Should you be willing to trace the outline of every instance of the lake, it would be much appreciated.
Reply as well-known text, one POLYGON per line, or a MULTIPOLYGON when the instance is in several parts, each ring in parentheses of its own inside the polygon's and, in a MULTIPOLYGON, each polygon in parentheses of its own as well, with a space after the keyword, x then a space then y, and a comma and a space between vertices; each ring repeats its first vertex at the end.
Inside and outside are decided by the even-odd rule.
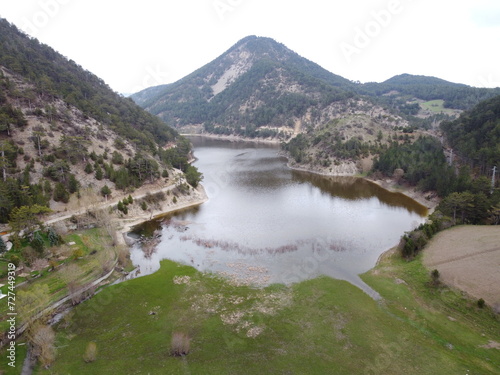
POLYGON ((169 259, 193 266, 199 270, 222 274, 236 283, 267 285, 274 283, 288 284, 324 275, 349 281, 374 297, 379 297, 357 276, 373 267, 381 254, 396 244, 402 235, 425 221, 428 209, 404 195, 390 192, 362 178, 348 177, 327 177, 289 169, 284 158, 278 156, 279 145, 223 141, 200 137, 193 137, 195 165, 204 175, 203 185, 210 199, 201 206, 167 215, 164 219, 142 225, 138 230, 155 229, 162 234, 153 254, 146 257, 138 243, 131 249, 131 260, 140 267, 141 276, 158 270, 160 259, 169 259))

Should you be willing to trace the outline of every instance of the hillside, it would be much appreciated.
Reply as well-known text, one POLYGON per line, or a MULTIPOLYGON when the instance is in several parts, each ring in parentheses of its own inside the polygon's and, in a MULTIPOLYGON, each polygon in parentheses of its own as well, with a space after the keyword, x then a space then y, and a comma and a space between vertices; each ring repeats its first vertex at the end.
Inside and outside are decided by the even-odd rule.
POLYGON ((173 166, 188 172, 189 142, 159 119, 143 110, 129 99, 124 98, 114 92, 99 78, 63 57, 51 48, 24 34, 4 20, 0 21, 0 223, 6 223, 13 209, 36 204, 49 207, 54 210, 63 210, 70 200, 79 198, 83 189, 90 188, 98 195, 109 196, 120 190, 122 194, 169 175, 173 166))
POLYGON ((177 127, 191 126, 195 125, 207 132, 218 134, 236 134, 251 137, 276 136, 279 132, 290 133, 295 129, 310 124, 322 122, 322 113, 329 105, 346 100, 354 96, 354 83, 329 72, 271 39, 251 36, 241 40, 218 58, 174 84, 147 89, 132 96, 133 100, 149 111, 177 127))
POLYGON ((241 136, 247 138, 269 138, 286 142, 284 149, 297 167, 329 174, 350 174, 369 169, 372 158, 392 141, 414 138, 428 130, 436 130, 441 121, 454 119, 464 110, 500 92, 500 89, 479 89, 431 77, 402 74, 381 83, 356 83, 329 72, 270 38, 250 36, 241 40, 218 58, 173 84, 152 87, 135 94, 131 98, 148 111, 173 125, 182 132, 241 136))
POLYGON ((478 168, 482 173, 486 173, 495 166, 500 167, 500 95, 482 102, 469 111, 462 114, 459 118, 454 121, 448 121, 441 124, 442 129, 450 146, 454 149, 471 165, 478 168))
POLYGON ((197 127, 198 131, 219 134, 235 134, 253 137, 275 136, 281 131, 288 133, 299 124, 314 126, 328 122, 328 107, 335 103, 345 103, 349 99, 362 97, 376 105, 387 107, 393 114, 401 116, 416 124, 423 124, 418 119, 425 111, 425 101, 443 100, 443 112, 449 114, 444 109, 465 110, 482 101, 500 93, 500 89, 481 89, 446 81, 439 78, 404 74, 393 77, 381 83, 356 83, 334 74, 317 65, 270 38, 250 36, 241 40, 218 58, 173 84, 152 87, 130 96, 134 101, 149 111, 177 127, 197 127))

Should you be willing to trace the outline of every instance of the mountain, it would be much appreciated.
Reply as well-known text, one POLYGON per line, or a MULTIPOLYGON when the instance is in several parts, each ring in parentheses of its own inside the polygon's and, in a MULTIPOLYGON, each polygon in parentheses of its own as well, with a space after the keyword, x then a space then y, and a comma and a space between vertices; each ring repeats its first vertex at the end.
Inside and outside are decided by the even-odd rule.
POLYGON ((454 83, 434 77, 403 74, 391 78, 381 83, 367 83, 363 85, 359 92, 369 95, 382 96, 387 95, 412 97, 418 99, 427 101, 436 100, 443 100, 443 106, 447 108, 463 110, 469 109, 480 102, 487 99, 500 94, 500 88, 495 89, 477 88, 458 83, 454 83))
POLYGON ((500 94, 500 89, 480 89, 445 81, 438 78, 403 74, 381 83, 355 83, 324 69, 270 38, 250 36, 241 40, 213 61, 173 84, 152 87, 130 96, 134 101, 144 108, 177 128, 183 128, 188 132, 204 132, 218 134, 234 134, 250 137, 278 137, 285 139, 310 127, 314 128, 327 123, 337 116, 339 106, 345 108, 360 101, 385 108, 395 116, 399 116, 409 123, 419 126, 430 126, 437 114, 456 116, 457 112, 450 109, 464 110, 496 94, 500 94), (442 100, 441 109, 429 111, 421 103, 434 100, 442 100), (433 115, 433 120, 422 120, 433 115))
POLYGON ((108 87, 102 80, 61 55, 49 47, 26 35, 5 20, 0 19, 0 223, 6 223, 13 208, 36 205, 47 206, 60 211, 72 198, 77 199, 83 189, 89 188, 97 192, 106 186, 108 195, 118 190, 125 192, 167 176, 172 166, 187 170, 190 147, 189 142, 155 116, 149 114, 129 99, 123 98, 108 87))
POLYGON ((298 123, 307 121, 314 122, 320 121, 318 111, 312 112, 313 108, 322 109, 334 102, 346 100, 354 96, 354 84, 348 80, 329 72, 318 65, 300 56, 283 45, 269 38, 250 36, 241 40, 218 58, 184 78, 173 84, 150 88, 133 95, 132 99, 148 111, 177 127, 188 125, 203 125, 205 130, 212 133, 233 133, 249 136, 277 134, 279 130, 293 129, 298 123))

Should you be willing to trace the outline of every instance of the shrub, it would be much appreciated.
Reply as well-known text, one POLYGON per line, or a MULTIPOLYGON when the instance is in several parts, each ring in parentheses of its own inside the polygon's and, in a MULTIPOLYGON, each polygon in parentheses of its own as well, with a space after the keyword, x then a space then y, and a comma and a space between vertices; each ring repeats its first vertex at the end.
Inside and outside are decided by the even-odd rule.
POLYGON ((120 152, 114 151, 112 154, 112 158, 111 160, 113 164, 116 164, 120 165, 124 163, 124 159, 122 155, 122 154, 118 153, 120 152))
POLYGON ((190 349, 190 340, 188 336, 184 333, 180 332, 174 332, 172 336, 170 354, 173 356, 184 356, 188 354, 190 349))
POLYGON ((14 264, 16 268, 20 266, 21 261, 19 257, 15 255, 13 255, 11 256, 9 261, 14 264))
POLYGON ((106 185, 102 187, 100 191, 102 196, 107 196, 111 195, 111 189, 106 185))
POLYGON ((485 300, 482 298, 480 298, 477 302, 478 307, 480 308, 484 308, 485 306, 485 300))
POLYGON ((1 237, 0 235, 0 254, 1 254, 7 251, 7 248, 5 243, 1 237))
POLYGON ((438 270, 436 269, 435 269, 431 272, 431 276, 432 284, 436 286, 437 285, 440 283, 440 274, 438 270))
POLYGON ((74 249, 72 253, 72 257, 75 261, 76 260, 83 257, 85 255, 83 250, 79 248, 75 249, 74 249))
POLYGON ((39 231, 38 231, 36 232, 35 232, 32 240, 30 243, 30 244, 39 254, 43 254, 45 246, 44 245, 44 241, 42 237, 41 236, 39 231))
POLYGON ((54 201, 59 202, 68 203, 70 196, 64 185, 62 183, 58 182, 55 187, 54 191, 53 196, 54 201))
POLYGON ((47 231, 48 238, 50 245, 51 246, 55 246, 59 245, 62 241, 62 239, 58 233, 51 227, 49 227, 47 231))
POLYGON ((87 346, 83 357, 84 361, 88 363, 93 362, 96 360, 97 356, 97 346, 95 342, 89 342, 87 346))
POLYGON ((91 163, 87 163, 84 169, 85 173, 89 174, 92 173, 93 173, 94 169, 95 168, 93 168, 91 163))

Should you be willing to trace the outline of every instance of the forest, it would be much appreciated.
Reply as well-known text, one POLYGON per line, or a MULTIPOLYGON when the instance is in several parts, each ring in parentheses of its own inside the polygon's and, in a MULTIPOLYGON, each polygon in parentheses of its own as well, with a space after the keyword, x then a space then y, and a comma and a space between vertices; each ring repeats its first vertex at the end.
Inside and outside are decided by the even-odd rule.
POLYGON ((482 102, 470 111, 467 112, 454 121, 446 121, 441 124, 441 128, 445 134, 451 148, 456 150, 472 168, 479 168, 481 173, 487 173, 495 166, 500 167, 500 95, 482 102))
POLYGON ((464 113, 456 120, 442 123, 441 128, 444 132, 446 141, 455 151, 455 159, 447 159, 443 152, 443 147, 438 139, 433 137, 420 137, 414 142, 394 143, 374 161, 373 172, 397 178, 400 183, 404 181, 416 186, 423 191, 436 191, 441 201, 427 223, 403 236, 399 247, 405 257, 412 259, 435 233, 450 226, 460 224, 500 224, 500 190, 498 184, 498 178, 494 179, 492 168, 500 164, 499 142, 500 128, 500 95, 480 103, 472 109, 464 113))
POLYGON ((174 167, 186 172, 192 185, 196 186, 202 177, 197 170, 188 163, 191 151, 191 143, 156 117, 144 111, 131 100, 124 98, 111 90, 102 80, 60 55, 51 48, 24 34, 4 20, 0 20, 0 112, 0 223, 7 223, 13 211, 25 207, 39 206, 48 207, 51 201, 67 203, 73 194, 79 196, 82 185, 77 176, 77 170, 84 170, 88 181, 109 181, 109 185, 119 190, 127 191, 141 186, 145 183, 168 177, 168 169, 174 167), (108 129, 117 135, 112 149, 105 148, 101 152, 89 151, 94 136, 105 141, 105 133, 108 129), (87 126, 83 128, 74 126, 73 107, 81 111, 84 122, 90 119, 99 121, 99 130, 96 134, 87 126), (36 155, 26 154, 27 143, 18 137, 28 126, 28 118, 41 124, 30 128, 29 146, 35 148, 36 155), (58 132, 62 134, 59 139, 55 136, 58 132), (127 144, 134 148, 134 153, 127 144))
MULTIPOLYGON (((156 143, 164 144, 170 141, 174 141, 177 135, 176 131, 166 126, 162 121, 140 109, 132 100, 124 98, 112 90, 99 78, 84 69, 73 61, 67 59, 48 46, 41 43, 36 39, 29 37, 5 20, 0 20, 0 64, 20 75, 36 86, 36 90, 24 94, 20 93, 18 99, 29 103, 36 96, 45 96, 51 98, 60 98, 70 105, 74 105, 89 116, 112 128, 123 137, 130 140, 139 147, 146 148, 152 151, 157 149, 156 143)), ((5 125, 5 118, 0 123, 0 131, 5 125)), ((1 112, 6 112, 7 108, 1 112)))

